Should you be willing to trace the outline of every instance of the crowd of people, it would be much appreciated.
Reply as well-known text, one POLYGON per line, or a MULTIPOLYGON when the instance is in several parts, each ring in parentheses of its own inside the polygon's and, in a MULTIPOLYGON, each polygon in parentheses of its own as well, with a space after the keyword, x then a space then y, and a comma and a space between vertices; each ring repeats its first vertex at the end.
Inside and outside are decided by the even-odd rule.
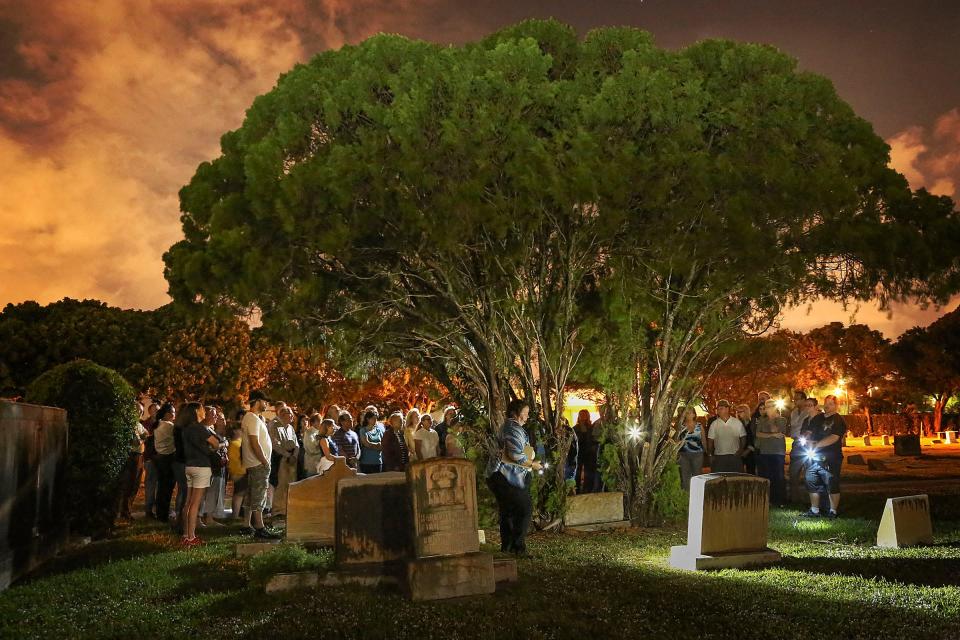
POLYGON ((717 403, 716 414, 705 421, 706 430, 692 407, 684 408, 681 413, 676 435, 680 441, 679 462, 682 488, 689 491, 690 478, 703 473, 707 466, 711 472, 738 472, 758 475, 770 480, 770 503, 775 506, 785 506, 788 502, 805 503, 809 499, 809 508, 804 516, 837 518, 840 498, 840 476, 843 458, 842 448, 846 430, 844 419, 838 412, 837 397, 830 395, 824 397, 822 409, 817 399, 797 390, 790 410, 784 415, 786 407, 772 398, 768 392, 759 392, 757 406, 741 405, 734 408, 725 399, 717 403), (791 445, 787 451, 788 437, 791 445))
MULTIPOLYGON (((333 404, 324 411, 297 412, 294 407, 254 390, 248 397, 248 407, 229 418, 219 406, 198 403, 142 402, 141 417, 124 472, 120 516, 129 518, 143 476, 145 516, 172 524, 186 547, 202 544, 197 530, 221 525, 230 517, 243 524, 241 531, 258 539, 276 539, 280 535, 265 522, 285 518, 289 483, 324 472, 339 461, 364 474, 405 470, 410 461, 442 457, 466 457, 466 429, 455 406, 446 407, 436 425, 431 414, 414 409, 382 416, 377 406, 369 405, 355 415, 333 404)), ((833 396, 825 397, 822 410, 817 400, 798 391, 786 416, 784 404, 761 392, 755 407, 718 401, 715 414, 703 422, 691 406, 678 411, 677 435, 682 489, 689 491, 691 478, 706 471, 757 474, 770 481, 770 501, 774 507, 809 499, 808 517, 837 517, 845 424, 833 396)), ((502 551, 525 555, 525 538, 532 512, 530 492, 531 473, 542 471, 546 455, 535 434, 531 444, 530 406, 521 399, 509 403, 507 420, 500 430, 500 455, 490 460, 484 477, 499 506, 502 551)), ((571 439, 563 473, 575 494, 604 491, 599 470, 602 447, 600 423, 583 409, 570 429, 571 439)))
POLYGON ((465 457, 464 426, 455 407, 447 407, 437 425, 431 415, 414 408, 406 413, 393 412, 383 421, 377 406, 367 406, 355 416, 333 404, 324 411, 297 412, 294 408, 258 390, 250 393, 247 407, 229 419, 220 407, 197 402, 161 403, 144 398, 140 403, 141 416, 123 473, 119 517, 129 518, 142 481, 146 517, 170 523, 181 536, 184 547, 203 544, 197 529, 220 526, 227 517, 242 522, 241 532, 261 540, 281 537, 265 521, 285 518, 289 483, 324 472, 339 461, 365 474, 405 470, 410 461, 440 457, 465 457), (229 512, 226 507, 228 488, 231 502, 229 512))

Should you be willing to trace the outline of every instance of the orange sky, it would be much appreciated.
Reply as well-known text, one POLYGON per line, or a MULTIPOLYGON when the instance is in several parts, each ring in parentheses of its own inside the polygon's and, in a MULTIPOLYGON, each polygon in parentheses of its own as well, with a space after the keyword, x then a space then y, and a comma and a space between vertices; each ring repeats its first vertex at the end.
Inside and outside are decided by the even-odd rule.
MULTIPOLYGON (((319 50, 357 41, 382 29, 442 41, 460 42, 527 15, 549 15, 533 7, 518 14, 520 2, 506 3, 494 18, 475 3, 357 0, 290 0, 286 2, 257 2, 250 0, 30 0, 0 0, 0 225, 0 305, 31 299, 44 303, 64 297, 98 298, 123 307, 153 308, 167 302, 160 255, 180 237, 177 190, 187 182, 199 162, 217 155, 219 135, 238 126, 253 97, 272 88, 278 75, 319 50)), ((892 162, 915 185, 957 197, 960 186, 960 109, 957 102, 916 110, 917 119, 878 111, 874 117, 886 124, 892 162)), ((755 31, 736 31, 750 26, 755 12, 727 30, 719 17, 704 27, 690 24, 690 33, 669 30, 678 20, 658 10, 656 2, 649 2, 635 14, 612 13, 606 22, 600 2, 589 21, 647 27, 669 47, 704 35, 776 40, 780 32, 757 22, 755 31)), ((891 317, 866 304, 855 317, 893 336, 914 325, 926 324, 943 312, 898 305, 891 317)), ((852 313, 827 302, 787 313, 784 325, 802 330, 834 320, 848 321, 852 313)), ((576 3, 557 2, 558 17, 589 28, 576 3)), ((869 99, 855 83, 849 91, 859 112, 869 99)), ((805 61, 804 44, 776 42, 805 61)), ((845 98, 842 66, 834 76, 830 69, 815 69, 834 78, 845 98)), ((810 55, 811 66, 827 64, 810 55)))

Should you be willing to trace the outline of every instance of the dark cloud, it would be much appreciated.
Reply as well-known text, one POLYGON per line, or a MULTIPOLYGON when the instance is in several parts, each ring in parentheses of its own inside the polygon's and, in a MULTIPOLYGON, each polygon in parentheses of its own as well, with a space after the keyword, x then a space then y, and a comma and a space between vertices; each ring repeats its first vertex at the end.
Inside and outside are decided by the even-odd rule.
MULTIPOLYGON (((960 86, 960 12, 956 3, 931 0, 907 3, 887 0, 834 3, 811 0, 772 3, 766 0, 525 1, 361 0, 70 0, 0 0, 0 225, 0 304, 32 298, 44 302, 64 296, 101 298, 122 306, 155 307, 167 301, 160 254, 180 236, 177 192, 201 161, 217 155, 220 134, 239 125, 253 97, 270 89, 279 74, 321 50, 357 42, 381 30, 439 42, 462 43, 526 17, 558 17, 584 32, 596 26, 625 24, 650 30, 662 47, 680 47, 709 36, 773 43, 798 58, 802 67, 831 76, 841 94, 893 144, 895 164, 916 184, 956 193, 960 86)), ((829 305, 819 305, 810 316, 799 310, 788 315, 787 323, 825 322, 850 315, 829 305)), ((870 318, 895 332, 928 313, 906 306, 887 321, 882 313, 870 318)))

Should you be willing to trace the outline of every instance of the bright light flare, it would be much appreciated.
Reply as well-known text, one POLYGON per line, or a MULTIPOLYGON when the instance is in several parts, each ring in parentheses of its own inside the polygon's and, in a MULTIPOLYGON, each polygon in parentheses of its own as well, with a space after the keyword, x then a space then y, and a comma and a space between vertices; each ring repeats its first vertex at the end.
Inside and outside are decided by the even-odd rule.
POLYGON ((838 386, 833 391, 833 392, 835 396, 839 396, 843 394, 844 390, 843 391, 842 387, 838 386))
POLYGON ((780 398, 775 401, 775 405, 778 410, 781 411, 784 409, 786 404, 784 399, 780 398))
POLYGON ((632 440, 636 441, 640 439, 641 435, 641 431, 639 427, 632 427, 627 430, 628 437, 632 440))

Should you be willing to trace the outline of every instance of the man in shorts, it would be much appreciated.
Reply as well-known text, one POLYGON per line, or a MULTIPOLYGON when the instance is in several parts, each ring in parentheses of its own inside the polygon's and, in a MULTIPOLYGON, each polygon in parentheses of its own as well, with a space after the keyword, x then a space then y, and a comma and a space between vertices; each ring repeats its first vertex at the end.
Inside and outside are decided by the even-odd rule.
POLYGON ((807 456, 810 460, 806 472, 806 481, 811 503, 810 510, 804 515, 808 517, 821 517, 836 518, 840 499, 840 479, 842 460, 842 444, 846 429, 845 421, 837 412, 837 401, 833 395, 824 398, 824 413, 810 437, 807 456), (821 493, 829 494, 829 505, 821 504, 821 493))
POLYGON ((263 513, 267 500, 267 490, 271 466, 272 442, 265 422, 261 416, 271 400, 261 391, 253 390, 249 397, 249 409, 244 415, 241 422, 242 437, 241 454, 248 485, 248 523, 243 532, 252 534, 257 539, 279 539, 279 535, 265 528, 263 521, 263 513))

